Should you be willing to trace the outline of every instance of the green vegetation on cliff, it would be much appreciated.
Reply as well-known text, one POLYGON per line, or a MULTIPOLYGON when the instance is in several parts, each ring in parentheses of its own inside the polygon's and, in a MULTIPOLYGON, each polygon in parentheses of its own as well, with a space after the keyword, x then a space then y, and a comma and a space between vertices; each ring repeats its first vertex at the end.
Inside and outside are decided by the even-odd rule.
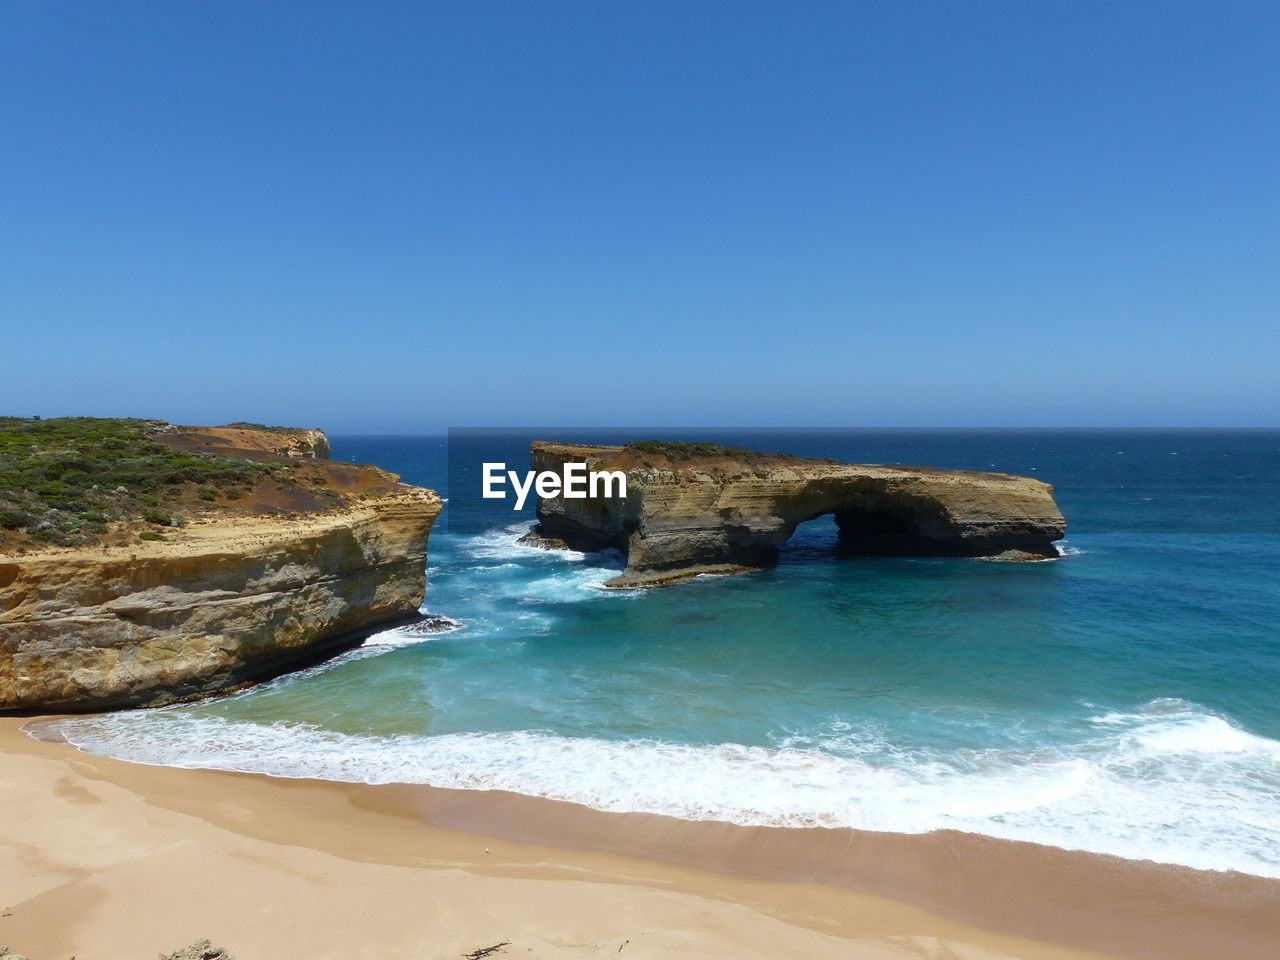
POLYGON ((174 523, 169 511, 156 509, 164 502, 176 500, 188 484, 200 484, 204 491, 220 490, 233 496, 263 473, 273 470, 271 464, 243 458, 176 450, 152 438, 175 428, 158 420, 77 417, 50 419, 0 417, 0 538, 73 545, 88 543, 112 521, 137 520, 163 527, 174 523))
POLYGON ((285 434, 298 433, 298 428, 282 426, 276 426, 253 422, 245 421, 236 421, 221 425, 221 427, 242 429, 275 433, 285 434))

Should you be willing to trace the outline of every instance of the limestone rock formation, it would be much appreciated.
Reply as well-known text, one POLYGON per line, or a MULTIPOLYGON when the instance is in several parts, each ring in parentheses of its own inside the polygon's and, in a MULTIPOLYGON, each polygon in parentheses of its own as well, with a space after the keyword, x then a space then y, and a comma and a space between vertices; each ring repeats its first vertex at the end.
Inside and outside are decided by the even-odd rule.
MULTIPOLYGON (((442 503, 433 491, 398 483, 398 478, 376 468, 320 461, 285 469, 281 454, 218 446, 220 456, 249 451, 268 459, 270 468, 232 498, 220 493, 213 503, 175 492, 174 522, 159 536, 118 524, 97 543, 72 547, 16 548, 0 555, 0 710, 77 711, 160 703, 225 690, 247 681, 273 675, 325 651, 350 644, 376 626, 416 616, 424 595, 426 542, 442 503)), ((328 448, 314 441, 311 450, 328 448)))
POLYGON ((844 541, 854 549, 875 554, 1041 559, 1059 556, 1054 543, 1065 535, 1065 523, 1048 484, 1029 478, 993 473, 928 468, 848 464, 765 454, 707 444, 630 444, 624 448, 540 443, 532 444, 532 469, 559 472, 564 462, 587 462, 589 470, 622 470, 628 478, 626 498, 543 498, 538 505, 538 526, 527 541, 582 550, 618 548, 627 554, 627 568, 607 585, 621 587, 656 585, 702 573, 724 573, 762 568, 776 561, 778 546, 790 537, 799 523, 833 513, 844 541))

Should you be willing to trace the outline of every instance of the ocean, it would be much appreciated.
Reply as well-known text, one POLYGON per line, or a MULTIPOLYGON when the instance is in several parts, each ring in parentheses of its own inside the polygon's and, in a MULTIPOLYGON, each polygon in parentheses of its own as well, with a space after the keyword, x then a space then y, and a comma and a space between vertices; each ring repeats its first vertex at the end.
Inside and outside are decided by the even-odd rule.
POLYGON ((944 828, 1139 859, 1280 878, 1280 430, 1086 430, 612 431, 458 432, 452 437, 334 437, 334 458, 376 463, 452 498, 431 540, 425 610, 457 621, 456 629, 431 636, 391 629, 330 662, 227 697, 192 705, 44 722, 82 750, 139 762, 352 781, 506 790, 617 811, 639 811, 760 825, 817 825, 915 833, 944 828), (703 577, 664 589, 613 592, 600 586, 623 565, 617 555, 549 552, 517 545, 533 514, 470 496, 484 460, 524 469, 530 438, 607 442, 642 438, 709 439, 758 449, 858 462, 913 464, 1021 473, 1051 482, 1069 526, 1062 559, 1029 564, 957 559, 873 558, 844 555, 829 516, 802 525, 774 569, 733 577, 703 577))

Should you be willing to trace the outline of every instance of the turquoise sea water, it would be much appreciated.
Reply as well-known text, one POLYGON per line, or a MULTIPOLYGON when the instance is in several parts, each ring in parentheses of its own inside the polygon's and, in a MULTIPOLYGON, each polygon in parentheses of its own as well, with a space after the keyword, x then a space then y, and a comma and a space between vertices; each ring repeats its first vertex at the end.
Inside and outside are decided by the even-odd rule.
MULTIPOLYGON (((617 556, 550 553, 516 545, 532 516, 467 496, 485 459, 524 467, 530 435, 455 435, 451 468, 444 438, 335 438, 334 457, 375 462, 443 492, 452 480, 451 523, 432 534, 426 610, 458 621, 457 630, 425 637, 394 629, 330 663, 227 698, 190 706, 61 721, 58 731, 83 749, 145 762, 363 781, 506 789, 597 806, 757 824, 818 824, 914 832, 948 828, 1200 867, 1280 875, 1280 431, 879 431, 754 433, 701 431, 701 436, 758 448, 860 462, 912 463, 1021 472, 1053 482, 1070 525, 1064 559, 1032 565, 949 559, 883 559, 842 555, 829 517, 802 526, 775 569, 737 577, 704 577, 669 589, 618 592, 600 588, 622 563, 617 556)), ((591 434, 600 442, 663 434, 591 434)), ((538 437, 578 439, 567 431, 539 431, 538 437)))

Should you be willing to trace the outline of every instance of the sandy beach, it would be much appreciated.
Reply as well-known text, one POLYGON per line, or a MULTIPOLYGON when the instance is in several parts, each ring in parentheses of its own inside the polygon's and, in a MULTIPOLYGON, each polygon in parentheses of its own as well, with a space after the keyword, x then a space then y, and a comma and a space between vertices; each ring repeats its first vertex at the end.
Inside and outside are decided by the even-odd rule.
POLYGON ((327 957, 453 958, 507 941, 498 957, 814 957, 1068 960, 1093 956, 1263 958, 1280 933, 1275 907, 1280 883, 1232 874, 1206 874, 956 835, 909 837, 841 831, 768 830, 589 811, 576 806, 507 795, 303 781, 136 765, 92 756, 25 736, 20 718, 0 720, 0 943, 35 960, 121 960, 153 957, 208 937, 243 960, 327 957))

